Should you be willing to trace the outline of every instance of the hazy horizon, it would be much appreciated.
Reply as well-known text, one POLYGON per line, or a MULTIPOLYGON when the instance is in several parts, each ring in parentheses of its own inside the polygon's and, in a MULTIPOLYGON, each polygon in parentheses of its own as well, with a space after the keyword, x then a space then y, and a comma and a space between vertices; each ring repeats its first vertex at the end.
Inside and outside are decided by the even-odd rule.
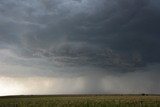
POLYGON ((7 95, 25 95, 29 94, 33 95, 38 94, 114 94, 139 94, 143 93, 150 94, 160 94, 160 29, 160 0, 134 0, 130 1, 126 0, 31 0, 0 0, 0 96, 7 95))

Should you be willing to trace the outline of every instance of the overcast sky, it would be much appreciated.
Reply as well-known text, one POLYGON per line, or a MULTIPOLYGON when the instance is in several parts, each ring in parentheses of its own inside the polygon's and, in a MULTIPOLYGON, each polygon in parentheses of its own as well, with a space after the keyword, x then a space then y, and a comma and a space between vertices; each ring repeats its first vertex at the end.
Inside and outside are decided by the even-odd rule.
POLYGON ((160 0, 0 0, 0 91, 0 95, 21 94, 73 94, 118 93, 127 93, 131 94, 148 93, 160 93, 160 24, 160 0))

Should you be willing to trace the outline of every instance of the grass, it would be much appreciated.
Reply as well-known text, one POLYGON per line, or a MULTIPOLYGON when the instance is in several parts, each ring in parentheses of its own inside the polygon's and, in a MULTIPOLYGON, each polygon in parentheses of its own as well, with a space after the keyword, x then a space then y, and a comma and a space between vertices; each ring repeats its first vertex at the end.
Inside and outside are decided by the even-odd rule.
POLYGON ((47 96, 14 96, 0 97, 0 107, 160 107, 160 96, 149 95, 149 96, 131 95, 67 95, 53 96, 49 96, 45 95, 47 96))

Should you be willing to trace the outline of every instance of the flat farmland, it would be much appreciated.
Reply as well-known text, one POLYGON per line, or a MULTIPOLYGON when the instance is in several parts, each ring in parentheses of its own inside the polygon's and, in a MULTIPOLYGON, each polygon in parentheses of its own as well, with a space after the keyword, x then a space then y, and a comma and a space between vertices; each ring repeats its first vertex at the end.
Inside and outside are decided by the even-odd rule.
POLYGON ((8 96, 0 97, 0 107, 160 107, 160 96, 158 95, 39 95, 33 96, 35 95, 32 95, 28 96, 8 96))

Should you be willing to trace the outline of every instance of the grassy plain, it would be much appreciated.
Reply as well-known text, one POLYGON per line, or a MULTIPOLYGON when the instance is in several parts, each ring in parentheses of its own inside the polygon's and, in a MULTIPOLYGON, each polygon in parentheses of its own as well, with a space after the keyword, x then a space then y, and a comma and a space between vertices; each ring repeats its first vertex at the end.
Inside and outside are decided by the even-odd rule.
POLYGON ((42 96, 10 96, 0 97, 0 107, 160 107, 160 96, 156 95, 134 95, 52 95, 44 95, 42 96))

